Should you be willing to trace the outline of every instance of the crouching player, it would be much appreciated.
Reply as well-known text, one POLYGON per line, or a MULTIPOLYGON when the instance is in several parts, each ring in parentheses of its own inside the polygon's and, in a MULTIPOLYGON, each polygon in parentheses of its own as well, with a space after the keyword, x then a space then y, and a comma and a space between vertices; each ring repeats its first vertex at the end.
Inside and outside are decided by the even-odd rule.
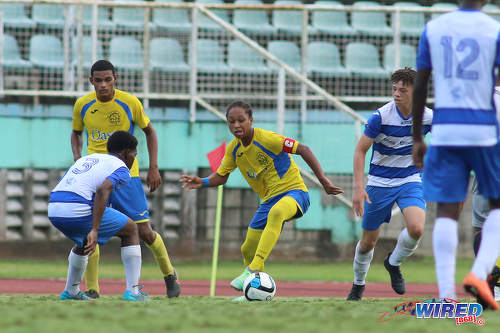
POLYGON ((108 154, 92 154, 78 159, 73 166, 68 169, 66 173, 51 193, 48 208, 48 216, 53 225, 76 244, 72 249, 68 257, 69 263, 66 287, 60 296, 60 300, 92 300, 79 289, 88 261, 88 255, 94 252, 97 244, 105 244, 111 237, 116 235, 121 238, 121 255, 125 270, 126 278, 126 290, 122 298, 129 301, 148 301, 147 297, 139 289, 139 282, 141 266, 141 252, 138 233, 136 224, 128 217, 112 208, 106 207, 109 197, 112 192, 130 181, 130 169, 137 154, 137 139, 131 134, 124 131, 117 131, 108 139, 107 146, 108 154))

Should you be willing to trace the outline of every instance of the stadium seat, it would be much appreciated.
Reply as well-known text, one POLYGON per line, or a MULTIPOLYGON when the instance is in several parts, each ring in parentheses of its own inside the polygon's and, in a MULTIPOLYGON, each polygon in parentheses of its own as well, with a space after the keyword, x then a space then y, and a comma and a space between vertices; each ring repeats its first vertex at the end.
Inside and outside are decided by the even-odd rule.
POLYGON ((3 52, 2 65, 4 69, 13 70, 30 70, 33 66, 29 61, 22 59, 16 39, 12 36, 8 34, 3 34, 3 52))
POLYGON ((3 23, 6 27, 26 29, 33 28, 35 27, 35 22, 27 16, 24 5, 20 4, 2 4, 1 6, 3 23))
POLYGON ((212 73, 223 73, 230 72, 230 67, 225 64, 223 52, 221 47, 216 40, 206 39, 199 39, 197 42, 197 67, 198 71, 212 73))
MULTIPOLYGON (((72 65, 77 67, 79 59, 79 52, 82 56, 82 65, 84 70, 89 70, 92 65, 92 36, 82 36, 81 53, 79 46, 79 41, 77 37, 72 38, 72 65)), ((104 58, 102 42, 97 38, 97 51, 96 60, 104 58)))
MULTIPOLYGON (((238 9, 233 11, 233 24, 240 30, 246 33, 268 35, 275 33, 278 30, 268 22, 267 12, 263 10, 252 10, 238 9)), ((261 0, 237 0, 234 4, 262 4, 261 0)))
MULTIPOLYGON (((268 45, 268 50, 271 54, 275 56, 297 71, 301 71, 301 58, 299 49, 295 43, 288 41, 271 41, 268 45)), ((269 63, 269 67, 276 71, 279 67, 273 63, 269 63)))
MULTIPOLYGON (((156 28, 167 30, 173 32, 183 33, 187 33, 191 32, 192 27, 191 23, 189 19, 189 11, 186 9, 178 8, 157 8, 153 10, 153 16, 152 20, 156 28)), ((160 2, 184 2, 181 0, 154 0, 160 2)))
MULTIPOLYGON (((493 10, 500 10, 500 7, 494 4, 489 3, 489 4, 484 5, 482 9, 484 10, 482 11, 493 10)), ((498 21, 500 21, 500 14, 487 14, 494 18, 498 21)))
POLYGON ((339 53, 337 46, 335 44, 328 42, 323 42, 320 41, 316 42, 312 42, 308 44, 308 64, 307 66, 308 74, 331 77, 345 77, 350 75, 349 71, 341 65, 339 53))
MULTIPOLYGON (((112 12, 112 21, 115 27, 119 29, 131 30, 138 31, 142 31, 144 28, 144 21, 145 9, 136 7, 131 8, 121 7, 113 7, 112 12)), ((146 1, 140 0, 120 0, 126 2, 144 2, 146 1)))
MULTIPOLYGON (((401 12, 400 15, 400 30, 403 35, 414 36, 420 36, 424 29, 426 21, 425 20, 425 16, 423 12, 419 13, 401 12)), ((421 7, 418 3, 410 2, 397 2, 392 5, 398 7, 421 7)), ((393 13, 393 27, 394 29, 395 20, 395 16, 393 13)))
MULTIPOLYGON (((112 29, 114 26, 113 22, 109 19, 108 12, 108 7, 98 7, 98 21, 97 28, 100 30, 104 29, 107 30, 112 29)), ((93 18, 92 10, 92 6, 83 6, 82 22, 84 27, 89 28, 92 26, 92 16, 93 18)))
POLYGON ((406 67, 410 67, 414 69, 416 68, 416 50, 413 45, 405 44, 400 44, 400 63, 396 69, 395 58, 395 46, 392 42, 384 47, 384 67, 388 72, 392 72, 397 69, 406 67))
POLYGON ((150 42, 150 67, 152 71, 173 72, 188 72, 190 68, 185 61, 181 45, 176 39, 168 38, 153 38, 150 42))
POLYGON ((346 68, 356 76, 367 78, 378 78, 387 77, 388 72, 380 66, 378 51, 373 44, 362 42, 351 42, 346 47, 345 62, 346 68))
POLYGON ((65 24, 65 18, 64 7, 61 5, 35 4, 32 7, 32 17, 36 24, 44 27, 51 28, 55 28, 62 29, 65 24))
MULTIPOLYGON (((272 15, 273 25, 277 28, 279 33, 298 35, 302 34, 302 11, 298 10, 273 10, 272 15)), ((277 5, 301 5, 303 2, 296 0, 279 0, 274 3, 277 5)), ((308 26, 308 30, 309 34, 314 33, 315 31, 312 26, 308 26)))
MULTIPOLYGON (((352 18, 352 25, 354 29, 363 34, 374 36, 388 36, 393 34, 392 30, 386 23, 386 13, 384 12, 356 11, 358 12, 352 12, 351 16, 352 18)), ((353 4, 353 8, 368 7, 372 7, 376 8, 381 6, 378 2, 370 1, 358 1, 353 4)))
MULTIPOLYGON (((454 3, 437 2, 430 7, 433 9, 445 9, 449 11, 452 11, 458 8, 458 5, 454 3)), ((435 13, 431 15, 431 19, 433 19, 440 15, 444 14, 442 13, 435 13)))
POLYGON ((50 69, 61 70, 64 68, 64 59, 62 43, 58 37, 51 35, 33 35, 30 40, 29 56, 29 60, 37 67, 46 69, 50 69))
POLYGON ((228 54, 228 63, 231 69, 235 72, 239 72, 247 74, 264 74, 270 72, 270 69, 264 65, 263 57, 261 55, 239 40, 234 40, 229 43, 228 54))
MULTIPOLYGON (((216 22, 212 20, 202 13, 200 12, 198 16, 198 24, 199 28, 208 31, 222 31, 223 29, 216 22)), ((229 23, 229 19, 228 14, 226 10, 216 9, 210 9, 213 13, 221 19, 229 23)), ((221 0, 196 0, 196 3, 203 4, 222 4, 225 3, 221 0)))
POLYGON ((109 60, 117 69, 122 70, 134 72, 143 70, 143 54, 141 44, 138 40, 132 37, 113 37, 110 42, 109 47, 109 60))
MULTIPOLYGON (((356 31, 348 24, 347 19, 347 12, 339 11, 312 11, 312 26, 315 30, 317 32, 334 35, 355 35, 356 31)), ((336 1, 317 1, 315 5, 323 6, 336 7, 344 7, 340 2, 336 1)))

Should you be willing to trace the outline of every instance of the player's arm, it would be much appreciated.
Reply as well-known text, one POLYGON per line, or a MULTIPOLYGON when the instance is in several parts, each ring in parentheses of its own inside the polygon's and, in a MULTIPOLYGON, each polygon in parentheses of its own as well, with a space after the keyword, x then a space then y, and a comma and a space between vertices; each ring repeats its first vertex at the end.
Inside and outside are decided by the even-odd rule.
POLYGON ((146 181, 149 188, 151 192, 155 191, 159 187, 162 182, 158 167, 158 137, 156 132, 150 121, 147 126, 143 128, 143 130, 146 136, 149 158, 149 167, 146 181))
POLYGON ((92 254, 95 250, 98 238, 98 232, 103 215, 110 195, 113 189, 113 184, 107 177, 102 184, 98 187, 95 195, 94 202, 92 222, 92 227, 91 231, 87 234, 87 242, 84 249, 84 254, 92 254))
POLYGON ((414 165, 421 170, 423 169, 423 159, 427 148, 425 142, 423 141, 422 128, 423 116, 427 97, 428 83, 431 71, 430 68, 418 69, 414 86, 412 108, 413 126, 412 130, 413 136, 413 147, 412 154, 414 165))
POLYGON ((341 188, 336 186, 332 184, 330 180, 325 176, 320 164, 314 154, 308 146, 299 143, 296 150, 296 154, 301 156, 311 169, 314 173, 322 185, 325 190, 328 194, 332 194, 334 195, 344 193, 344 192, 341 188))
POLYGON ((201 178, 197 176, 182 175, 179 182, 184 183, 181 188, 192 189, 198 189, 204 187, 215 187, 226 183, 229 176, 229 174, 222 176, 217 173, 212 173, 211 175, 205 178, 201 178))
POLYGON ((83 144, 82 131, 76 130, 72 130, 71 137, 71 144, 74 161, 78 160, 81 156, 82 148, 83 144))
POLYGON ((365 199, 368 203, 371 203, 370 199, 366 192, 364 185, 364 174, 366 154, 372 145, 375 139, 373 139, 364 134, 363 134, 357 144, 355 148, 353 163, 354 189, 352 205, 352 210, 355 215, 359 216, 363 216, 364 212, 364 203, 365 199))

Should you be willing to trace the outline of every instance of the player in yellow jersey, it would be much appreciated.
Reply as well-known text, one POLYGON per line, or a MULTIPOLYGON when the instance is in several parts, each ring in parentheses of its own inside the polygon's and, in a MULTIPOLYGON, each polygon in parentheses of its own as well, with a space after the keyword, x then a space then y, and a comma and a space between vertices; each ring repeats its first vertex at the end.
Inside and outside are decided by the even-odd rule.
MULTIPOLYGON (((230 131, 235 137, 228 145, 221 165, 216 172, 205 178, 194 176, 182 175, 180 182, 184 183, 183 187, 189 189, 196 189, 204 187, 214 187, 226 183, 230 173, 238 168, 250 186, 260 197, 261 203, 254 217, 250 223, 245 240, 241 248, 245 268, 242 274, 237 277, 231 282, 231 286, 238 290, 242 290, 244 281, 253 271, 264 271, 264 263, 278 239, 284 223, 291 219, 301 217, 307 210, 309 206, 309 197, 307 188, 301 176, 298 168, 290 154, 296 154, 301 156, 311 168, 327 193, 335 195, 344 192, 341 188, 334 186, 324 174, 318 161, 310 149, 299 142, 267 130, 252 127, 253 120, 251 106, 239 100, 229 105, 226 113, 227 123, 230 131)), ((235 301, 245 301, 245 296, 235 298, 235 301)))
MULTIPOLYGON (((76 101, 74 108, 72 125, 71 144, 75 162, 81 157, 83 128, 86 128, 88 153, 107 153, 106 146, 108 138, 116 131, 122 130, 132 133, 136 124, 145 132, 149 156, 149 168, 147 176, 147 184, 151 192, 156 190, 162 182, 158 167, 157 155, 158 151, 158 140, 156 132, 144 111, 142 104, 135 96, 114 88, 117 78, 113 64, 106 60, 98 60, 91 69, 90 83, 94 86, 95 91, 87 94, 76 101)), ((165 246, 161 236, 151 228, 149 221, 149 214, 148 205, 139 175, 138 162, 136 158, 130 171, 132 179, 127 186, 111 194, 109 202, 113 208, 123 213, 132 219, 137 225, 140 237, 152 252, 164 276, 168 297, 177 297, 180 293, 180 286, 177 281, 177 274, 171 263, 165 246)), ((90 256, 85 277, 88 297, 99 298, 98 272, 99 250, 97 247, 94 254, 90 256)))

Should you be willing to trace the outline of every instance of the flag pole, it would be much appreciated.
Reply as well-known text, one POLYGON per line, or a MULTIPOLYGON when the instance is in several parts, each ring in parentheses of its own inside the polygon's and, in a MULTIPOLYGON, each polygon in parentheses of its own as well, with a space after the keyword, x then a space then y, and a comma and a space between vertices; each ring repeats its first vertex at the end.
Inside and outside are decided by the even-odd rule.
POLYGON ((223 189, 223 185, 218 185, 218 191, 216 209, 216 214, 214 236, 214 240, 212 262, 212 267, 210 285, 210 297, 214 297, 215 295, 216 277, 218 260, 218 256, 220 233, 221 217, 222 209, 223 189))

